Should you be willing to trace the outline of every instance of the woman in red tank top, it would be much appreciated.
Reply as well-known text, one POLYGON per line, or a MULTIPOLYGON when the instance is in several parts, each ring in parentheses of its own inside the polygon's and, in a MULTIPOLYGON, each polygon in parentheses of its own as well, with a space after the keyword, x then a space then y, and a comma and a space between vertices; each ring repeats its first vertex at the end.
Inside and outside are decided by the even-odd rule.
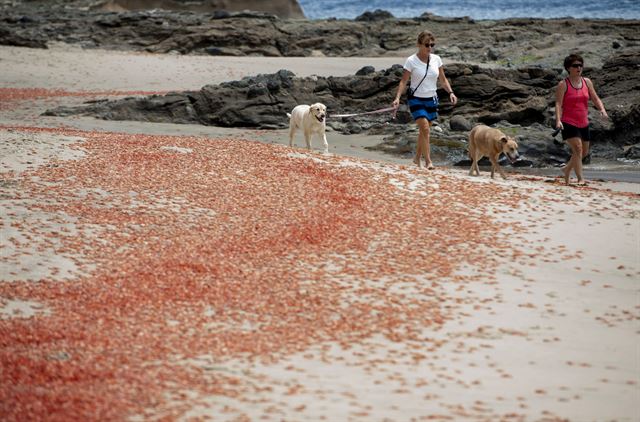
POLYGON ((556 89, 556 128, 562 129, 562 135, 570 147, 572 152, 571 158, 563 170, 565 183, 569 184, 571 169, 575 172, 579 184, 585 184, 582 169, 582 159, 589 153, 590 139, 588 113, 588 103, 590 99, 604 118, 608 117, 604 105, 596 93, 591 80, 582 76, 584 61, 579 54, 571 54, 564 59, 564 67, 569 74, 567 78, 559 83, 556 89))

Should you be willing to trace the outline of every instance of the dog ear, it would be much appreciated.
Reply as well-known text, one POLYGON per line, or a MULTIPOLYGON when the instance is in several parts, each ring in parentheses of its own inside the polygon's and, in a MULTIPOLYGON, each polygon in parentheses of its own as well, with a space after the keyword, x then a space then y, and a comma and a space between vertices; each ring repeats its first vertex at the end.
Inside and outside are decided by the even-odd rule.
POLYGON ((506 136, 502 136, 504 137, 501 137, 500 141, 504 144, 506 144, 508 142, 508 138, 506 136))

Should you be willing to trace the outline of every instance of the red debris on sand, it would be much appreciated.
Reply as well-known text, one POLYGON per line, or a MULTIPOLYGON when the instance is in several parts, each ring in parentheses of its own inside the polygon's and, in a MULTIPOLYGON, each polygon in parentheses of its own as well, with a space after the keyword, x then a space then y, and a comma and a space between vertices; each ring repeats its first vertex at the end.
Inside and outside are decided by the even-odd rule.
MULTIPOLYGON (((204 138, 136 135, 45 129, 39 130, 86 138, 75 146, 87 152, 82 160, 59 161, 19 177, 16 196, 33 200, 32 210, 73 219, 78 232, 57 231, 56 253, 74 259, 89 274, 74 280, 49 280, 0 282, 0 297, 41 302, 52 312, 25 319, 0 319, 0 420, 122 420, 132 415, 178 417, 190 408, 189 400, 171 400, 187 391, 245 399, 253 389, 228 372, 208 372, 184 361, 206 354, 219 358, 273 359, 332 340, 347 347, 379 333, 394 341, 423 341, 423 330, 443 323, 450 317, 438 283, 444 276, 455 282, 470 279, 455 272, 466 264, 491 279, 497 259, 509 259, 511 251, 485 206, 485 198, 515 208, 524 196, 495 184, 468 183, 460 179, 410 170, 386 172, 372 170, 364 160, 357 166, 345 166, 341 157, 321 156, 321 163, 282 147, 241 140, 214 140, 204 138), (406 187, 417 181, 427 181, 417 194, 406 187), (403 286, 411 286, 415 294, 402 293, 403 286), (499 253, 486 255, 487 247, 499 253)), ((38 227, 18 227, 25 235, 38 236, 38 227)))
POLYGON ((168 91, 117 91, 113 90, 101 91, 68 91, 61 89, 27 88, 0 88, 0 109, 6 109, 10 107, 12 102, 50 98, 63 97, 89 97, 114 96, 141 95, 164 95, 168 91))

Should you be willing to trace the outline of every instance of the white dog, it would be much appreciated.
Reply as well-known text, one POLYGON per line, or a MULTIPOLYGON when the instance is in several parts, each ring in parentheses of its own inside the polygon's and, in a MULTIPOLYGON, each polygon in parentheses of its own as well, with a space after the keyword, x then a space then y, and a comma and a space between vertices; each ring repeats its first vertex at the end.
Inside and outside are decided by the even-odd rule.
POLYGON ((289 136, 289 145, 293 147, 293 139, 297 129, 302 129, 304 136, 307 149, 311 150, 311 135, 316 134, 323 139, 324 153, 328 153, 328 144, 325 132, 326 128, 325 117, 326 119, 326 106, 321 103, 316 103, 311 105, 298 105, 292 110, 291 114, 287 113, 287 115, 290 119, 289 136))

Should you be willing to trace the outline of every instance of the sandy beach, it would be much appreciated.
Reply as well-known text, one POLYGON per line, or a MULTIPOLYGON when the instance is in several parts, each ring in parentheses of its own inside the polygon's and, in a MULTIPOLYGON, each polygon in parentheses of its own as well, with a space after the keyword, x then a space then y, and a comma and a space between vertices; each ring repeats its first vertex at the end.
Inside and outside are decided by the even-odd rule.
POLYGON ((467 176, 467 169, 417 169, 410 159, 365 149, 381 141, 377 137, 328 133, 330 153, 288 147, 286 130, 264 131, 40 115, 48 108, 103 98, 190 89, 287 68, 300 76, 348 75, 369 64, 379 69, 403 62, 403 57, 355 58, 206 57, 115 52, 52 45, 50 51, 0 46, 0 205, 0 420, 268 420, 389 421, 430 420, 481 421, 635 421, 640 419, 640 183, 591 180, 588 186, 565 186, 557 176, 510 174, 507 180, 467 176))

